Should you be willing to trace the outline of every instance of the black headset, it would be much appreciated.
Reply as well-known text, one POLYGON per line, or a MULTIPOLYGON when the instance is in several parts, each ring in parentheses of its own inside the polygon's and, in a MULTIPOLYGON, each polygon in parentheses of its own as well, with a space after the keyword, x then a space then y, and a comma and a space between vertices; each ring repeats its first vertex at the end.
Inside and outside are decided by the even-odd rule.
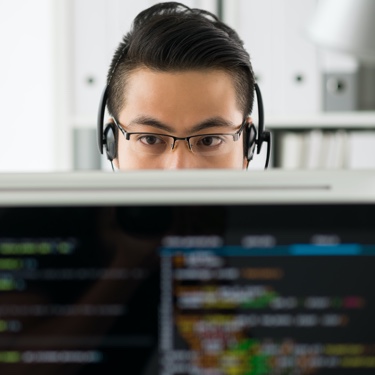
POLYGON ((264 120, 264 109, 262 97, 260 89, 256 82, 254 86, 257 99, 258 115, 258 131, 253 123, 248 124, 247 128, 245 129, 244 140, 244 152, 248 163, 252 160, 256 149, 256 153, 259 154, 260 153, 263 142, 267 142, 267 152, 265 164, 265 169, 267 169, 269 162, 270 157, 271 141, 271 135, 269 131, 265 131, 264 120))
MULTIPOLYGON (((270 132, 264 130, 264 110, 262 96, 258 85, 255 83, 255 91, 257 99, 258 113, 258 131, 253 123, 248 124, 244 133, 244 148, 245 156, 248 162, 252 161, 255 151, 258 155, 260 153, 263 142, 267 142, 267 153, 265 165, 265 170, 268 166, 270 156, 271 138, 270 132)), ((105 110, 108 98, 108 84, 104 90, 101 97, 99 106, 97 126, 97 140, 100 153, 103 154, 103 146, 105 149, 107 158, 111 163, 117 157, 117 133, 114 122, 109 122, 105 124, 104 130, 103 130, 105 110)))

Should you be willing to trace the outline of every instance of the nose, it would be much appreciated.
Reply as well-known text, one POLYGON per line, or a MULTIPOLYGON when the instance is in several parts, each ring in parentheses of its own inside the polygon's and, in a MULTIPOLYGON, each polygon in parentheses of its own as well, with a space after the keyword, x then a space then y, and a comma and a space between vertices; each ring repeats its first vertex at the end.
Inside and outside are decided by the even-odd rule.
POLYGON ((199 168, 199 162, 194 154, 189 150, 188 146, 185 141, 177 141, 173 150, 169 151, 165 159, 164 165, 164 169, 188 169, 199 168))

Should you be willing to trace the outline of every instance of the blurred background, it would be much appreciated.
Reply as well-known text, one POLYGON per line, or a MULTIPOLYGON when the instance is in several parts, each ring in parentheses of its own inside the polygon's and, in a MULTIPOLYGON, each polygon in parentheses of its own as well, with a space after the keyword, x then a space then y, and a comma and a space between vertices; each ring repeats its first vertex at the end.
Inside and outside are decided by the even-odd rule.
MULTIPOLYGON (((273 140, 271 168, 300 169, 375 168, 375 0, 180 0, 186 5, 210 10, 237 30, 250 54, 255 74, 263 95, 266 127, 272 132, 273 140)), ((132 20, 143 9, 157 2, 149 0, 0 0, 0 91, 1 125, 0 172, 19 171, 35 172, 110 169, 109 162, 99 155, 96 142, 96 121, 99 100, 105 85, 107 70, 112 56, 123 35, 129 30, 132 20)), ((265 154, 260 154, 252 163, 250 169, 263 169, 265 154)))

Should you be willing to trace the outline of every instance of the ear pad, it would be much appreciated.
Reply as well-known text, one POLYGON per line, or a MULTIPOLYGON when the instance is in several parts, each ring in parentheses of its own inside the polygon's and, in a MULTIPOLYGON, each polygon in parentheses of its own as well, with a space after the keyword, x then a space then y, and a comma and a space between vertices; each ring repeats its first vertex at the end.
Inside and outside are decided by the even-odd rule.
POLYGON ((257 135, 257 131, 254 125, 255 124, 249 124, 246 130, 245 135, 245 145, 244 149, 245 155, 248 161, 252 160, 254 155, 256 143, 257 135))
POLYGON ((112 161, 116 158, 117 154, 117 150, 116 133, 115 125, 112 123, 107 123, 104 130, 104 137, 103 142, 105 147, 108 160, 112 161))

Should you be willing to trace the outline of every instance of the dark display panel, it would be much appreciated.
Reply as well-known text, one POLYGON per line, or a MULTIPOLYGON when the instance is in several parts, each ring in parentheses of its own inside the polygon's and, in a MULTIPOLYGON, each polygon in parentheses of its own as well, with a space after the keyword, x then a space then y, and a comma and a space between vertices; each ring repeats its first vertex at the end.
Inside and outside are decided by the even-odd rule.
POLYGON ((4 208, 0 210, 0 373, 77 374, 190 374, 217 375, 266 374, 373 374, 375 370, 375 298, 373 290, 375 283, 375 205, 294 205, 123 207, 52 207, 4 208))

